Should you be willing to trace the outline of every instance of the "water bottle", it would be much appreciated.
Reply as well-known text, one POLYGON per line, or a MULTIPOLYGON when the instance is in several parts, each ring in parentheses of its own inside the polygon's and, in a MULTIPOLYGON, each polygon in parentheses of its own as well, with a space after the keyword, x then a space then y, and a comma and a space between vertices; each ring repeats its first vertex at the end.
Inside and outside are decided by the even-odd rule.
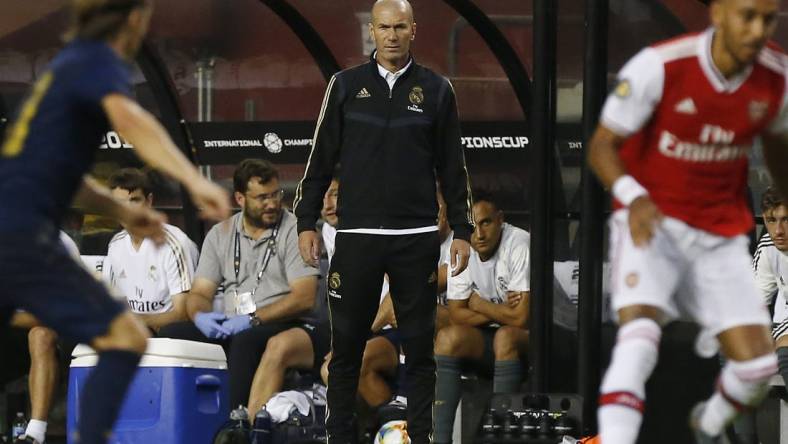
POLYGON ((569 412, 563 411, 558 418, 557 417, 554 423, 554 432, 558 437, 575 435, 577 426, 573 418, 569 417, 569 412))
POLYGON ((503 434, 504 439, 513 439, 517 437, 520 433, 520 427, 517 418, 514 413, 510 409, 504 414, 501 426, 501 430, 503 434))
POLYGON ((532 409, 527 409, 523 415, 519 417, 520 435, 528 437, 533 437, 537 435, 539 427, 538 421, 532 409))
POLYGON ((11 439, 13 440, 25 433, 27 426, 27 420, 26 420, 23 412, 17 412, 16 417, 14 421, 11 426, 11 439))
POLYGON ((482 437, 484 441, 488 441, 492 442, 496 439, 496 434, 500 431, 501 425, 497 417, 495 409, 489 409, 484 415, 482 419, 481 424, 482 437))
POLYGON ((263 406, 255 417, 251 435, 251 444, 270 444, 273 442, 271 434, 272 422, 271 416, 263 406))
POLYGON ((248 414, 246 410, 243 406, 239 405, 239 407, 233 410, 230 415, 230 420, 235 423, 235 428, 242 430, 248 433, 250 429, 249 419, 248 414))

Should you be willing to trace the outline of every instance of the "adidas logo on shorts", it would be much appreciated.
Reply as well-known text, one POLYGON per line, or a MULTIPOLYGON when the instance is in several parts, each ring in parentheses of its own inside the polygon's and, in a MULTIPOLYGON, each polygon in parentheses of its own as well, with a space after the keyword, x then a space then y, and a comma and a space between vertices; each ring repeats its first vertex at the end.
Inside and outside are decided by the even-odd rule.
POLYGON ((356 96, 356 98, 367 98, 371 97, 371 95, 366 88, 362 88, 358 93, 356 96))

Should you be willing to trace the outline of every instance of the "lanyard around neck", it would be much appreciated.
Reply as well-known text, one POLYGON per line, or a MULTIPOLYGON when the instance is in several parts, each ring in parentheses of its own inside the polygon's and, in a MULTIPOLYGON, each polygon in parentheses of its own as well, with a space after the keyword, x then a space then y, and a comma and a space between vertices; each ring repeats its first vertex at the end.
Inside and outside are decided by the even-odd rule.
MULTIPOLYGON (((262 265, 256 277, 255 285, 251 293, 254 296, 264 273, 270 261, 272 255, 275 255, 276 245, 276 241, 283 217, 283 211, 282 211, 270 236, 262 240, 267 242, 266 249, 263 259, 262 265)), ((236 293, 240 283, 238 279, 240 270, 241 259, 240 238, 240 230, 236 230, 235 237, 234 260, 234 270, 236 282, 236 293)))

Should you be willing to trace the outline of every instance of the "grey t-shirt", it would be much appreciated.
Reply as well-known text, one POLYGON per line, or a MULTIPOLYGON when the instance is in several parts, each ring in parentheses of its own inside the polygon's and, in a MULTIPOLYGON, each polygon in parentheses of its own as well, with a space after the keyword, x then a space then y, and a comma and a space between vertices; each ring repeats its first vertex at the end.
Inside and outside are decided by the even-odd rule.
MULTIPOLYGON (((195 276, 209 280, 217 285, 224 284, 225 313, 229 316, 236 315, 236 301, 234 295, 253 291, 257 276, 262 266, 269 239, 274 229, 267 230, 260 239, 256 241, 247 236, 242 227, 242 212, 214 226, 205 238, 195 276), (236 232, 240 236, 240 263, 238 276, 236 280, 234 262, 236 232)), ((272 304, 290 292, 289 282, 308 276, 319 276, 319 270, 305 263, 301 257, 298 246, 297 218, 287 210, 283 210, 283 216, 276 242, 275 254, 271 256, 254 296, 254 303, 259 308, 272 304)))

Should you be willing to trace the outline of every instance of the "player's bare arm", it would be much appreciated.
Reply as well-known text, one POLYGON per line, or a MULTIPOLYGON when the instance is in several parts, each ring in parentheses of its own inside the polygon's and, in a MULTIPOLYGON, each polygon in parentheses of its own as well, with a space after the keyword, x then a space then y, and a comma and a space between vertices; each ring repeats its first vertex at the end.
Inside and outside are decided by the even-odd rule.
POLYGON ((186 309, 186 297, 189 293, 187 292, 172 296, 173 309, 167 312, 151 314, 137 314, 138 317, 150 328, 157 332, 162 327, 169 324, 188 320, 186 309))
POLYGON ((520 304, 523 299, 523 297, 527 296, 531 293, 527 291, 510 291, 506 293, 506 303, 511 307, 515 307, 520 304))
POLYGON ((470 309, 487 317, 494 321, 502 324, 520 328, 527 328, 528 324, 529 304, 529 292, 519 292, 519 301, 515 307, 507 303, 499 304, 491 302, 483 298, 476 293, 472 294, 468 302, 470 309))
POLYGON ((164 243, 165 235, 163 225, 167 220, 163 214, 143 206, 135 206, 127 204, 115 199, 106 188, 89 176, 85 176, 83 183, 76 195, 74 201, 75 206, 91 213, 109 216, 121 222, 126 226, 128 231, 141 237, 148 237, 158 244, 164 243))
POLYGON ((469 300, 448 300, 448 309, 452 325, 453 324, 464 325, 474 327, 484 325, 490 323, 492 319, 484 315, 469 308, 469 300))
POLYGON ((632 186, 633 179, 627 175, 618 151, 626 138, 619 135, 602 125, 599 125, 590 142, 588 161, 591 168, 605 187, 613 193, 621 202, 629 207, 629 222, 630 230, 634 243, 639 246, 647 244, 654 235, 657 225, 661 220, 663 216, 657 207, 649 197, 642 189, 638 190, 636 181, 632 186))
POLYGON ((448 267, 449 266, 445 264, 441 264, 438 268, 437 293, 439 294, 443 293, 447 291, 448 267))
POLYGON ((230 215, 228 194, 220 187, 203 178, 196 169, 174 144, 166 131, 154 117, 131 99, 121 94, 110 94, 102 99, 102 105, 113 127, 133 144, 140 158, 150 165, 182 183, 190 194, 193 201, 201 211, 203 217, 217 221, 225 219, 230 215))
POLYGON ((36 326, 44 326, 36 317, 29 313, 20 311, 13 314, 8 324, 12 327, 22 329, 30 329, 36 326))
POLYGON ((762 139, 764 160, 775 185, 783 195, 788 195, 788 133, 776 135, 764 133, 762 139))
POLYGON ((186 296, 186 312, 189 318, 193 320, 196 314, 202 312, 209 312, 213 311, 213 307, 212 302, 217 289, 217 284, 207 279, 198 277, 193 280, 191 289, 186 296))

